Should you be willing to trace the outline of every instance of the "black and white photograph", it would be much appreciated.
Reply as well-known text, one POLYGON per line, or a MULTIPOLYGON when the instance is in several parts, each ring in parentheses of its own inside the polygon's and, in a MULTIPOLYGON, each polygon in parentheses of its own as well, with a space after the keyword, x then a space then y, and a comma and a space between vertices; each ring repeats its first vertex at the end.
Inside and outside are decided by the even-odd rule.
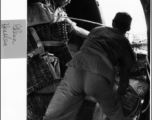
POLYGON ((150 0, 68 0, 28 0, 27 11, 27 83, 27 119, 30 120, 144 120, 150 120, 150 71, 150 48, 149 44, 150 40, 150 0))
MULTIPOLYGON (((4 109, 3 119, 8 120, 9 114, 12 111, 12 116, 16 116, 16 118, 24 113, 24 119, 27 120, 151 120, 151 65, 151 54, 150 19, 150 0, 27 0, 26 3, 26 20, 21 19, 19 20, 13 19, 10 21, 3 20, 1 24, 1 35, 3 62, 3 70, 8 73, 9 68, 4 65, 4 60, 12 58, 15 59, 23 58, 27 61, 24 64, 24 82, 19 78, 20 83, 24 86, 25 90, 22 93, 18 88, 17 92, 11 91, 7 85, 9 80, 13 81, 16 78, 9 75, 3 75, 2 79, 3 89, 2 94, 4 98, 2 101, 2 105, 4 109), (19 106, 21 94, 24 93, 23 97, 25 105, 21 110, 19 106), (17 100, 14 102, 12 97, 6 94, 9 90, 17 100), (11 110, 14 106, 18 112, 11 110), (11 109, 7 111, 10 107, 11 109)), ((18 68, 14 75, 21 76, 21 72, 23 69, 18 68)), ((22 63, 16 63, 12 61, 14 69, 21 65, 22 63)), ((21 6, 15 6, 19 10, 21 6)), ((15 84, 15 86, 20 86, 20 84, 15 84)), ((12 83, 10 88, 14 85, 12 83)))

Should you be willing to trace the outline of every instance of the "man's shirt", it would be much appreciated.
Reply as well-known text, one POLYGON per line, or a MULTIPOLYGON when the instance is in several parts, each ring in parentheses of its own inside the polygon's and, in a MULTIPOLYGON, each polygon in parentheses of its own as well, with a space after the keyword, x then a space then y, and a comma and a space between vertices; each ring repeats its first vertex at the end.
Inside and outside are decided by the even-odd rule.
POLYGON ((113 83, 114 75, 115 75, 114 66, 118 64, 121 66, 129 68, 131 67, 134 60, 134 54, 131 47, 129 42, 127 38, 124 37, 118 29, 106 27, 98 27, 94 29, 93 29, 88 36, 88 37, 85 41, 80 50, 68 64, 70 66, 71 66, 82 69, 99 74, 106 77, 107 78, 113 83))

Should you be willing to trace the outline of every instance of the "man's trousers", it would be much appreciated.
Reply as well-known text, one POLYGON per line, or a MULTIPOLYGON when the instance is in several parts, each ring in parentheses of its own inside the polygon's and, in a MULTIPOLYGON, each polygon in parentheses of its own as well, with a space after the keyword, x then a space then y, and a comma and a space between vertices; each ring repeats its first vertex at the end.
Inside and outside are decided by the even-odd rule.
POLYGON ((90 96, 94 98, 96 102, 98 102, 101 107, 102 107, 103 111, 107 116, 110 120, 124 120, 124 118, 121 106, 118 101, 115 93, 113 90, 113 85, 111 85, 108 79, 103 76, 85 70, 79 69, 72 67, 68 67, 67 71, 66 71, 64 79, 62 80, 55 93, 49 105, 43 120, 74 120, 81 105, 86 96, 90 96))

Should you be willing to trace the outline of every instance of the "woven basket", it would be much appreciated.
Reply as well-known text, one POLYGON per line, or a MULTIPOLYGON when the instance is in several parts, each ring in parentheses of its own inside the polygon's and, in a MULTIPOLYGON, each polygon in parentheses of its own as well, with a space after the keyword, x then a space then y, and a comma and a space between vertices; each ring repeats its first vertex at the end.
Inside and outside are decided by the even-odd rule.
MULTIPOLYGON (((60 68, 59 59, 56 57, 52 55, 46 54, 45 57, 46 55, 45 60, 43 57, 39 57, 39 54, 32 58, 28 57, 27 62, 28 60, 27 69, 27 93, 28 95, 39 90, 43 88, 49 84, 50 84, 54 85, 57 79, 60 79, 60 68)), ((36 49, 42 48, 43 46, 38 47, 37 44, 36 40, 35 40, 30 31, 29 29, 28 31, 28 49, 27 53, 29 54, 32 51, 36 49)))
POLYGON ((45 114, 47 108, 49 104, 51 99, 53 96, 52 92, 51 94, 40 94, 34 93, 29 95, 28 94, 27 101, 27 120, 41 120, 45 114))

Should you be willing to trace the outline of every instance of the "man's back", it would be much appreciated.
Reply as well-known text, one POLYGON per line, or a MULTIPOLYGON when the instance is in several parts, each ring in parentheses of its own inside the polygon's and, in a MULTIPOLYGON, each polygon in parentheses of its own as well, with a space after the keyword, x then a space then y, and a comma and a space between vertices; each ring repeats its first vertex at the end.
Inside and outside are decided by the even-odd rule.
POLYGON ((94 51, 94 54, 101 56, 102 51, 105 50, 105 51, 108 55, 108 57, 113 64, 114 65, 116 65, 117 64, 119 60, 123 58, 126 51, 128 51, 131 56, 133 55, 133 54, 129 41, 123 36, 119 30, 115 28, 105 27, 98 27, 94 29, 93 29, 90 33, 88 37, 81 48, 81 50, 85 49, 89 49, 90 51, 94 51))

